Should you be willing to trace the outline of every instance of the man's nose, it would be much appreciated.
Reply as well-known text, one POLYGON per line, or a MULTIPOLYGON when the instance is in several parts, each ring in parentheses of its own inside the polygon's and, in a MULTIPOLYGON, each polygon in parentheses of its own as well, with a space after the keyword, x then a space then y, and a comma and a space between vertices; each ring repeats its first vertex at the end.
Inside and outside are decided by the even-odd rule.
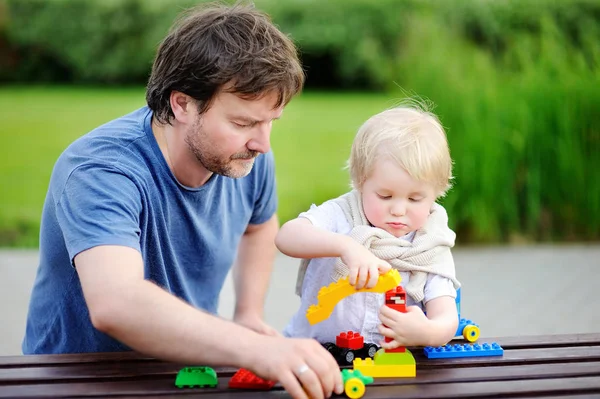
POLYGON ((255 131, 252 139, 248 142, 247 147, 248 149, 262 153, 267 153, 270 149, 270 143, 271 123, 266 123, 264 124, 259 124, 255 127, 255 131))

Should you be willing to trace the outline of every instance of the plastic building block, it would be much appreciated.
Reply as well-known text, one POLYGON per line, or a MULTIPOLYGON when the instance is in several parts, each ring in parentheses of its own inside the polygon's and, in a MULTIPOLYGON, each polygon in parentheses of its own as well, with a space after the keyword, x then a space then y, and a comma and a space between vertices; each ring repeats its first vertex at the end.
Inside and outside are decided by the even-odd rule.
POLYGON ((480 335, 480 330, 479 325, 475 323, 471 320, 462 318, 461 320, 460 318, 456 336, 462 336, 466 340, 471 343, 476 342, 480 335))
POLYGON ((406 313, 406 294, 402 286, 398 286, 394 288, 389 290, 385 294, 385 304, 389 307, 400 312, 406 313))
MULTIPOLYGON (((398 286, 393 289, 389 290, 385 294, 385 305, 399 312, 406 313, 406 293, 402 286, 398 286)), ((386 349, 385 352, 390 353, 400 353, 405 352, 405 347, 401 346, 393 349, 386 349)), ((385 336, 385 342, 389 342, 393 340, 385 336)))
POLYGON ((240 389, 268 390, 274 386, 276 382, 274 381, 266 380, 262 378, 257 376, 250 371, 242 368, 237 371, 232 377, 229 381, 229 388, 240 389))
POLYGON ((342 369, 341 374, 344 386, 344 390, 346 394, 349 398, 354 399, 360 398, 364 395, 365 391, 365 386, 373 382, 373 378, 368 376, 364 376, 359 370, 342 369))
POLYGON ((325 287, 321 288, 317 296, 317 304, 310 305, 306 312, 306 316, 310 324, 313 325, 327 319, 331 314, 336 304, 347 296, 360 292, 367 292, 384 293, 389 290, 394 288, 399 285, 401 281, 401 277, 397 269, 392 269, 388 272, 379 276, 377 284, 372 288, 367 289, 363 288, 358 290, 350 284, 348 278, 344 278, 325 287))
POLYGON ((349 331, 347 332, 343 332, 336 336, 336 345, 341 348, 356 349, 362 349, 364 345, 364 337, 358 332, 349 331))
POLYGON ((383 350, 379 350, 373 358, 376 365, 415 365, 416 363, 414 357, 410 351, 406 352, 393 352, 391 353, 383 350))
POLYGON ((504 352, 503 348, 498 343, 492 342, 494 343, 461 344, 448 345, 437 347, 425 347, 424 352, 425 356, 430 359, 462 358, 469 357, 502 356, 504 352))
POLYGON ((455 337, 462 337, 466 340, 471 343, 476 342, 479 338, 480 334, 480 330, 479 325, 468 319, 461 318, 461 287, 457 291, 457 295, 455 300, 459 321, 458 327, 456 332, 455 337))
POLYGON ((411 352, 407 350, 403 353, 387 353, 380 349, 376 354, 373 359, 355 359, 353 363, 354 369, 361 371, 364 375, 374 377, 416 377, 416 362, 411 352))
POLYGON ((354 359, 357 358, 373 357, 379 349, 379 346, 373 343, 364 344, 364 337, 357 332, 349 331, 340 333, 336 338, 336 343, 328 342, 322 344, 323 347, 332 354, 340 366, 344 366, 351 365, 354 359))
POLYGON ((198 388, 207 387, 217 387, 218 383, 217 375, 214 369, 209 367, 197 366, 192 367, 185 367, 178 372, 175 382, 175 386, 179 388, 190 387, 188 388, 200 387, 198 388))
POLYGON ((360 371, 365 375, 373 377, 416 377, 416 366, 407 364, 403 365, 376 365, 373 359, 368 358, 366 359, 354 359, 354 369, 360 371))

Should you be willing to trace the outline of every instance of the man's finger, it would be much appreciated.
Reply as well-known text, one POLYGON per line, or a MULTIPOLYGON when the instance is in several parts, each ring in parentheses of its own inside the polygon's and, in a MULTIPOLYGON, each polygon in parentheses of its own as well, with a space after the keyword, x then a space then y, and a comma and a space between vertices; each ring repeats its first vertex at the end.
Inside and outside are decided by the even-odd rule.
POLYGON ((322 386, 319 378, 315 372, 309 366, 303 365, 300 369, 296 371, 296 376, 302 385, 305 393, 312 399, 323 399, 324 397, 323 387, 322 386))
POLYGON ((279 382, 287 392, 291 395, 293 399, 309 399, 299 382, 295 375, 291 371, 286 373, 279 377, 279 382))

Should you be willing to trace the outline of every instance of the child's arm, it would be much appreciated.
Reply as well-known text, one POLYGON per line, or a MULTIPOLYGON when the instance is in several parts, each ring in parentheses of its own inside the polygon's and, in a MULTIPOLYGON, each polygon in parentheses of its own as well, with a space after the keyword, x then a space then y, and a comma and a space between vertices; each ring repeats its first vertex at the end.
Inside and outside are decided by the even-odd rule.
POLYGON ((432 322, 432 330, 430 331, 429 338, 430 341, 429 346, 439 346, 444 345, 454 338, 456 334, 458 326, 458 316, 455 299, 449 296, 441 296, 427 302, 425 306, 428 319, 432 322))
POLYGON ((376 285, 379 274, 389 271, 391 267, 387 262, 378 258, 367 249, 347 235, 331 232, 313 225, 307 218, 297 218, 287 222, 282 226, 275 239, 276 246, 283 253, 292 257, 301 258, 340 257, 349 269, 349 282, 359 289, 364 287, 371 288, 376 285))
POLYGON ((453 338, 458 328, 458 317, 455 300, 449 296, 441 296, 427 302, 426 307, 427 317, 418 306, 409 306, 406 313, 399 312, 384 305, 380 310, 380 318, 383 324, 379 326, 379 332, 386 337, 394 339, 388 343, 382 342, 381 346, 386 349, 391 349, 401 346, 440 346, 445 344, 453 338))

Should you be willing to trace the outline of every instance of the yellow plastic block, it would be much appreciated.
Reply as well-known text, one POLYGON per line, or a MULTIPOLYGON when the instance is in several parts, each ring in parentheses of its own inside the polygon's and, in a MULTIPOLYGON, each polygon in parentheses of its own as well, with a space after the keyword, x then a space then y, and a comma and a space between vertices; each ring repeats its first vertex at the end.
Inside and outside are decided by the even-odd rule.
POLYGON ((397 269, 392 269, 388 272, 379 276, 377 284, 372 288, 367 289, 363 288, 358 290, 350 284, 347 277, 333 283, 328 286, 321 288, 317 296, 317 305, 312 305, 307 309, 306 316, 310 324, 313 325, 327 319, 331 314, 337 303, 346 297, 353 294, 361 292, 366 292, 383 293, 396 287, 401 283, 401 277, 397 269))
POLYGON ((353 366, 354 370, 359 370, 363 375, 373 377, 416 377, 416 365, 412 364, 392 365, 387 364, 379 365, 374 363, 373 359, 368 358, 362 359, 356 358, 353 362, 353 366))

